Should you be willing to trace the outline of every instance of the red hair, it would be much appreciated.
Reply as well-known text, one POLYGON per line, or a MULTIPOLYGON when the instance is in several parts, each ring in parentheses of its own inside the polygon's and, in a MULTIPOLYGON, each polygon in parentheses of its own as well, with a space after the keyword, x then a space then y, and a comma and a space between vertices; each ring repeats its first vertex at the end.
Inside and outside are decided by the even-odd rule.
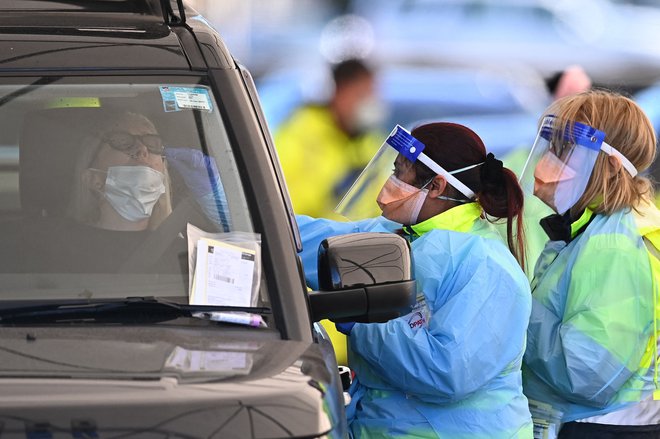
MULTIPOLYGON (((525 266, 525 239, 522 219, 524 200, 523 191, 514 172, 502 166, 502 162, 498 160, 491 154, 487 154, 483 141, 474 131, 460 124, 444 122, 438 122, 417 126, 411 134, 425 145, 424 153, 449 172, 469 166, 482 163, 482 165, 453 175, 476 194, 476 200, 487 215, 495 220, 506 219, 507 225, 507 243, 510 250, 524 270, 525 266)), ((418 160, 415 164, 416 183, 423 184, 436 174, 418 160)), ((466 198, 449 185, 450 190, 456 191, 454 196, 466 198)))

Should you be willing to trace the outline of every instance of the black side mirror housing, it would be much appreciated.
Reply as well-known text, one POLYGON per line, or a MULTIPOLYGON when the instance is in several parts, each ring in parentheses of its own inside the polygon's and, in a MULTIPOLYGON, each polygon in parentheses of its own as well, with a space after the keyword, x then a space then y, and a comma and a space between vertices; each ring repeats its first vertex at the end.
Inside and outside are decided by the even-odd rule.
POLYGON ((401 236, 390 233, 367 232, 348 234, 329 238, 320 243, 318 257, 318 277, 320 290, 309 295, 314 320, 330 319, 336 322, 353 321, 366 323, 375 322, 384 322, 410 312, 416 295, 416 283, 413 278, 411 253, 408 242, 401 236))

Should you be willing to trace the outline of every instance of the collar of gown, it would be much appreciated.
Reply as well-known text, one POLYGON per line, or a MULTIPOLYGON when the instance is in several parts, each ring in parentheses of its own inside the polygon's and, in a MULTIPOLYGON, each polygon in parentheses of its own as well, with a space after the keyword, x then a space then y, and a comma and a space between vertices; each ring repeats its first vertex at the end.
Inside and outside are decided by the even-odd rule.
POLYGON ((405 227, 406 231, 417 237, 421 236, 430 231, 436 229, 441 229, 459 232, 467 232, 471 230, 475 222, 481 217, 482 209, 480 205, 475 202, 471 202, 454 207, 415 225, 405 227))

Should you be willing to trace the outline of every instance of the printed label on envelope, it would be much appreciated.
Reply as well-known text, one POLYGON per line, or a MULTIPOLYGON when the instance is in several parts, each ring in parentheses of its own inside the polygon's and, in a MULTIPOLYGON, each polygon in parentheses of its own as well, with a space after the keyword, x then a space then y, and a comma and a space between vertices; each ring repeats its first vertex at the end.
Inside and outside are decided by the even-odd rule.
POLYGON ((191 304, 237 306, 249 307, 251 305, 252 287, 255 265, 255 251, 208 238, 201 238, 197 243, 197 251, 192 291, 191 304))

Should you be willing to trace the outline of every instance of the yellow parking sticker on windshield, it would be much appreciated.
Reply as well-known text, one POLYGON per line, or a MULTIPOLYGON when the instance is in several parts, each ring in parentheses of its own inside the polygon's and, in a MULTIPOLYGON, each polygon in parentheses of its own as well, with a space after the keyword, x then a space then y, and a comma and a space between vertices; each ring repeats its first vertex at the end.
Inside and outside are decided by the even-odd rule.
POLYGON ((180 111, 184 109, 189 109, 204 110, 210 112, 212 111, 212 105, 209 93, 207 89, 200 87, 159 86, 165 112, 169 112, 180 111))

